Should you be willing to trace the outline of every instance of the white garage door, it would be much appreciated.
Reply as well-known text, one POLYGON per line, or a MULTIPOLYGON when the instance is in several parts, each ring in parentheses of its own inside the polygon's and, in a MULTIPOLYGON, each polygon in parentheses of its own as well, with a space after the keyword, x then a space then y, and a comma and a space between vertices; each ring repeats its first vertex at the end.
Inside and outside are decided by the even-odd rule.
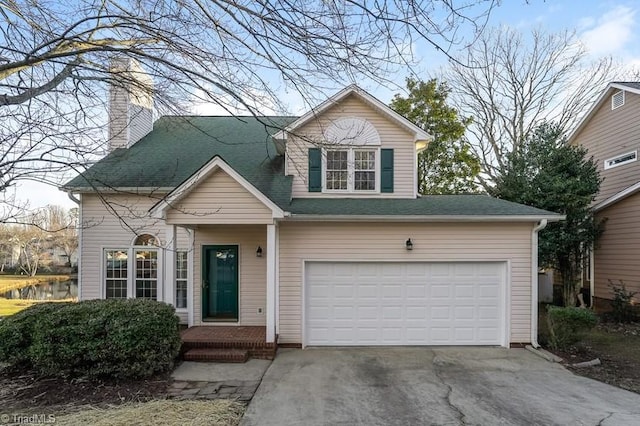
POLYGON ((305 270, 305 344, 313 346, 330 345, 335 346, 402 345, 504 345, 504 296, 506 264, 493 262, 472 263, 466 262, 434 263, 307 262, 305 270))

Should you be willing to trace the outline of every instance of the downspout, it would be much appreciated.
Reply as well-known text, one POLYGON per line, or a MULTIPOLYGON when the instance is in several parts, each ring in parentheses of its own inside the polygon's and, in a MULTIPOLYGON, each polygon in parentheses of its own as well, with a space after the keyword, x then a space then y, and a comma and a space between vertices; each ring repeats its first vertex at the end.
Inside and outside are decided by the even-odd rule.
POLYGON ((538 233, 547 226, 547 219, 543 219, 532 229, 531 248, 531 296, 531 343, 534 348, 539 348, 540 346, 537 339, 538 335, 538 254, 538 233))
MULTIPOLYGON (((82 301, 82 282, 81 275, 82 271, 81 262, 83 246, 83 234, 82 230, 83 226, 83 217, 82 219, 83 212, 81 202, 81 200, 75 196, 72 192, 67 192, 68 198, 76 204, 78 205, 78 223, 77 236, 78 240, 77 255, 77 297, 78 301, 82 301)), ((69 264, 71 264, 71 258, 69 258, 69 264)))

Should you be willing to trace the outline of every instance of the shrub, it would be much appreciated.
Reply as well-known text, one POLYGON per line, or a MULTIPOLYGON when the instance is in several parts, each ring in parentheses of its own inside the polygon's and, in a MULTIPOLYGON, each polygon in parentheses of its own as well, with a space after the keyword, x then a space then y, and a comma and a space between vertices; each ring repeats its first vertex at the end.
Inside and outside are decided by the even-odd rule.
POLYGON ((139 378, 170 370, 179 351, 181 342, 178 327, 179 321, 172 306, 158 302, 132 299, 131 300, 95 300, 72 303, 43 304, 28 308, 0 323, 0 360, 29 367, 44 375, 57 376, 87 376, 93 378, 139 378))
POLYGON ((597 322, 596 315, 590 310, 582 308, 549 306, 547 312, 547 321, 549 336, 549 344, 552 349, 564 349, 581 340, 586 332, 593 328, 597 322))
POLYGON ((624 282, 620 280, 620 286, 615 285, 610 279, 609 281, 609 286, 611 287, 614 294, 614 298, 611 302, 612 311, 611 316, 614 321, 624 323, 628 323, 634 321, 636 316, 632 302, 633 297, 638 293, 636 292, 628 291, 625 286, 624 282))

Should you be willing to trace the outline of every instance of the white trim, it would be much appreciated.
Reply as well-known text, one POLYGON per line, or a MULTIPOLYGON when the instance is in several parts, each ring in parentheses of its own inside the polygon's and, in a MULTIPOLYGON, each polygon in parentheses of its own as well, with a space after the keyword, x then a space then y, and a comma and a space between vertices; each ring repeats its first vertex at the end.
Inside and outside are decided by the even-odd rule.
POLYGON ((381 215, 327 215, 305 214, 292 214, 285 220, 292 221, 335 222, 537 222, 544 219, 553 222, 565 220, 567 216, 561 215, 542 215, 538 216, 526 215, 503 216, 473 215, 392 215, 385 216, 381 215))
POLYGON ((285 214, 277 205, 262 193, 224 161, 221 157, 215 156, 212 160, 207 163, 181 184, 170 192, 166 197, 158 202, 149 210, 151 217, 159 219, 165 219, 167 210, 171 207, 173 203, 177 202, 183 198, 199 185, 198 184, 219 169, 224 171, 244 188, 271 210, 274 218, 282 218, 285 214))
POLYGON ((638 154, 637 150, 633 150, 604 160, 604 170, 607 170, 635 162, 638 158, 638 154), (610 164, 610 163, 625 157, 629 156, 633 154, 633 158, 630 158, 618 163, 610 164))
POLYGON ((635 183, 637 184, 632 185, 597 204, 593 208, 595 212, 599 211, 635 193, 640 190, 640 182, 635 183))
POLYGON ((294 130, 300 127, 312 119, 318 116, 347 97, 352 94, 356 95, 371 105, 390 119, 406 129, 415 136, 415 140, 433 140, 432 136, 427 133, 422 129, 393 110, 385 104, 368 93, 356 85, 352 84, 344 88, 328 99, 306 113, 277 133, 272 138, 282 140, 286 140, 289 133, 293 133, 294 130))
POLYGON ((83 233, 84 224, 83 215, 83 208, 82 195, 80 194, 80 201, 78 209, 78 245, 77 252, 78 250, 77 259, 77 276, 78 300, 81 301, 83 300, 82 295, 82 258, 84 254, 83 233))
POLYGON ((144 229, 143 229, 138 232, 137 230, 133 238, 130 241, 129 246, 134 247, 152 247, 160 249, 162 248, 163 244, 162 240, 161 240, 156 232, 148 231, 144 229), (135 245, 135 240, 139 237, 143 235, 151 235, 157 241, 158 245, 151 245, 147 246, 141 245, 135 245))
POLYGON ((195 244, 195 230, 187 228, 184 228, 188 235, 188 251, 187 258, 188 264, 187 287, 187 299, 188 321, 188 327, 194 326, 194 314, 196 301, 194 299, 194 270, 195 264, 194 260, 195 244))
POLYGON ((611 96, 611 110, 614 110, 623 106, 624 106, 625 102, 625 90, 620 90, 616 92, 614 92, 611 96), (622 102, 618 105, 616 105, 614 101, 617 95, 622 95, 622 102))
POLYGON ((511 316, 512 284, 511 279, 513 274, 511 260, 507 259, 505 267, 503 271, 505 275, 503 278, 504 287, 503 292, 504 302, 503 306, 504 310, 504 316, 503 321, 504 331, 503 342, 502 346, 508 348, 510 347, 511 339, 511 316))
POLYGON ((201 242, 199 245, 200 266, 201 272, 200 281, 200 297, 198 302, 200 307, 200 312, 199 325, 204 326, 212 325, 227 326, 242 326, 242 275, 242 248, 241 244, 237 242, 217 243, 213 243, 201 242), (203 315, 204 308, 202 304, 203 303, 202 290, 202 282, 204 278, 202 275, 202 271, 204 266, 204 257, 203 248, 206 246, 210 247, 233 246, 237 247, 237 303, 237 321, 217 321, 214 319, 205 321, 203 315))
POLYGON ((538 261, 538 233, 547 226, 548 221, 545 219, 540 221, 537 225, 533 227, 531 237, 531 319, 530 317, 531 325, 531 345, 535 348, 539 348, 538 339, 538 261))
POLYGON ((131 285, 132 273, 130 273, 131 269, 131 264, 132 246, 123 246, 119 247, 110 245, 106 246, 100 246, 100 289, 101 299, 106 299, 106 251, 122 251, 127 253, 127 299, 131 298, 131 285))
POLYGON ((595 249, 594 245, 592 243, 589 257, 590 255, 590 302, 589 306, 593 311, 594 305, 595 280, 595 257, 594 253, 595 249))
POLYGON ((280 332, 280 227, 276 225, 275 246, 275 317, 275 327, 276 337, 280 332))
POLYGON ((640 89, 628 86, 623 83, 612 82, 608 84, 601 94, 588 111, 581 119, 577 126, 572 130, 567 139, 567 143, 571 143, 574 139, 582 130, 597 111, 613 89, 616 89, 640 95, 640 89))
POLYGON ((165 294, 163 300, 168 303, 176 307, 175 287, 176 279, 176 261, 177 257, 176 255, 177 247, 176 240, 177 234, 176 229, 176 225, 167 225, 165 231, 166 235, 165 264, 165 294))
POLYGON ((499 341, 504 342, 501 346, 509 348, 511 341, 510 331, 511 313, 510 293, 511 287, 511 263, 510 259, 491 259, 463 258, 431 260, 419 259, 391 260, 382 262, 378 260, 346 259, 338 260, 334 259, 319 258, 321 259, 301 259, 302 264, 301 268, 302 274, 301 304, 302 320, 300 327, 301 333, 301 345, 303 349, 307 347, 306 334, 306 292, 307 282, 306 267, 307 263, 426 263, 430 264, 443 263, 493 263, 501 265, 501 269, 503 274, 501 297, 506 299, 501 300, 500 306, 504 309, 501 321, 502 336, 499 336, 499 341))
POLYGON ((351 147, 334 146, 322 148, 321 153, 322 193, 327 194, 355 195, 356 194, 363 195, 380 194, 381 166, 381 152, 380 147, 374 146, 353 146, 351 147), (327 151, 347 151, 347 190, 342 190, 326 189, 327 162, 327 151), (355 190, 355 151, 375 152, 375 190, 355 190))
POLYGON ((271 343, 275 342, 276 326, 276 268, 276 225, 267 225, 266 270, 266 342, 271 343))

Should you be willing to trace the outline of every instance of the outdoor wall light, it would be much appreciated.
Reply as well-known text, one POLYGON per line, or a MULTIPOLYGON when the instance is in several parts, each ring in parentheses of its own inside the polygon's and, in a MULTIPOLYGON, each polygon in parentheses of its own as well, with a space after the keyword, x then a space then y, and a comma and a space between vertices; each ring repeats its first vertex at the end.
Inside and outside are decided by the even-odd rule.
POLYGON ((407 238, 405 245, 407 250, 409 250, 409 251, 413 249, 413 244, 410 238, 408 240, 407 238))
POLYGON ((258 245, 256 252, 256 257, 262 257, 263 251, 263 249, 259 246, 258 245))

